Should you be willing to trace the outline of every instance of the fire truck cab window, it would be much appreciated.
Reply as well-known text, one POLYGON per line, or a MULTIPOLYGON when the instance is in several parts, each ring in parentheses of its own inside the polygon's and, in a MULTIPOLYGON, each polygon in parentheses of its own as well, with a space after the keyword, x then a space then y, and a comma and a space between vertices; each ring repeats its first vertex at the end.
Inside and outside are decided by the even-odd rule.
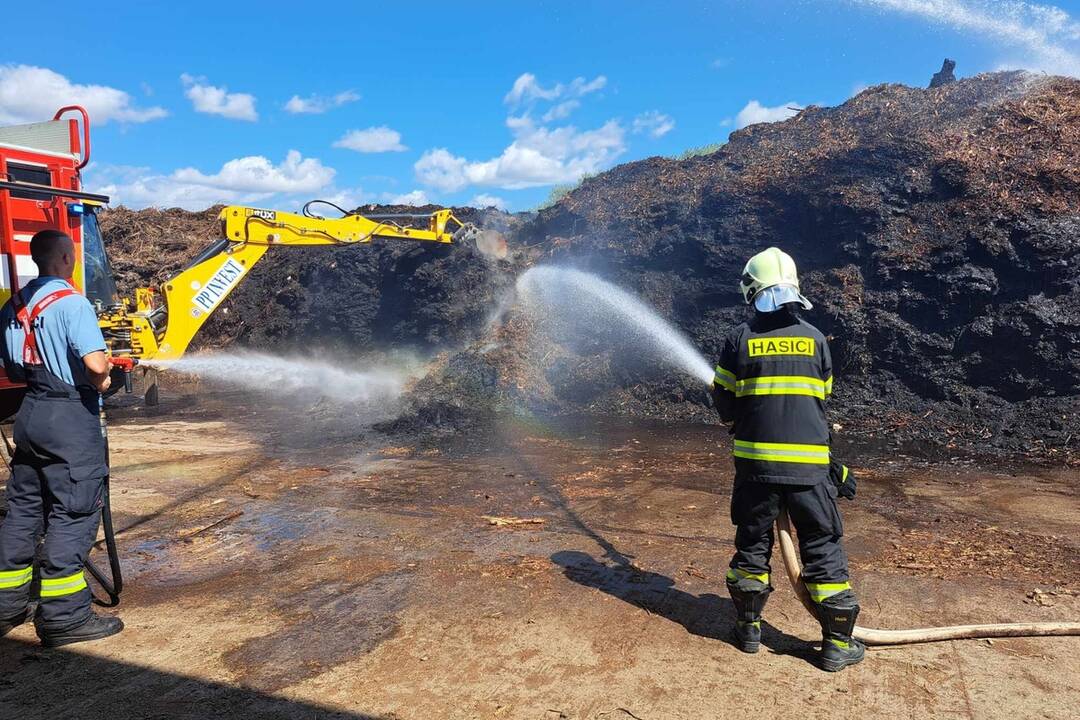
POLYGON ((82 233, 83 258, 85 274, 85 293, 90 302, 96 305, 100 303, 101 307, 110 307, 117 302, 117 291, 113 274, 106 253, 95 213, 91 211, 83 214, 82 233))

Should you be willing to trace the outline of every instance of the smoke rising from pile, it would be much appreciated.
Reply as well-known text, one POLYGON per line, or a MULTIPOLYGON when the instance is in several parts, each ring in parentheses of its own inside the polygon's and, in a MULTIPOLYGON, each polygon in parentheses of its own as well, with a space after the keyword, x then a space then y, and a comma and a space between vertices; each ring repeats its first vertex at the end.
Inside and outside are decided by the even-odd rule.
POLYGON ((247 351, 188 356, 178 360, 157 364, 158 367, 196 375, 208 382, 231 385, 276 396, 290 396, 309 399, 323 399, 341 403, 373 405, 395 400, 402 394, 409 379, 415 376, 415 364, 404 362, 392 367, 374 367, 363 370, 353 370, 338 364, 306 358, 292 358, 247 351))
POLYGON ((571 269, 541 266, 532 268, 518 278, 516 285, 519 300, 523 308, 545 323, 553 323, 560 329, 585 334, 610 336, 616 338, 624 350, 637 356, 648 353, 657 360, 677 367, 706 384, 712 383, 714 373, 710 364, 679 331, 658 315, 656 311, 631 294, 591 274, 571 269))

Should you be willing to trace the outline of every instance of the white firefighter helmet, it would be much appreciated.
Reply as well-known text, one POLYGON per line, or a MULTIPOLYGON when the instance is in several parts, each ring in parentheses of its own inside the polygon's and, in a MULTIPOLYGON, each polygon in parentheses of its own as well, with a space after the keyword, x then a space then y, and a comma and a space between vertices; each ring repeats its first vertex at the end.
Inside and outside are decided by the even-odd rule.
POLYGON ((810 310, 813 306, 800 292, 796 264, 790 255, 775 247, 771 247, 755 255, 747 262, 740 281, 739 288, 747 304, 753 303, 756 309, 762 312, 772 312, 789 303, 798 303, 803 309, 810 310))

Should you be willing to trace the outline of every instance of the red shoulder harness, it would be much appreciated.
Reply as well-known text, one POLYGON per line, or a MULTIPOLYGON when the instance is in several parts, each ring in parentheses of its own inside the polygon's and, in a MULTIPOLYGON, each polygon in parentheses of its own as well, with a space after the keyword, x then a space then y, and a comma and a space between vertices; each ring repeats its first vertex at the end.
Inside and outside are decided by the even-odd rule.
POLYGON ((19 292, 14 293, 12 297, 13 303, 16 310, 16 317, 24 332, 24 342, 22 358, 23 365, 38 365, 42 364, 34 332, 34 322, 46 308, 58 300, 78 293, 72 288, 68 287, 50 293, 29 309, 23 302, 19 292))

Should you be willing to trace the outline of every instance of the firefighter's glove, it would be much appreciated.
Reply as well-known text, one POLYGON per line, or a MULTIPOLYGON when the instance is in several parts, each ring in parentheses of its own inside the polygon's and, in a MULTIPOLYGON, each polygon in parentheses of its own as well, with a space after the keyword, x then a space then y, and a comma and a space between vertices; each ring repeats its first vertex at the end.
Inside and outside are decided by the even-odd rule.
POLYGON ((839 496, 848 499, 854 499, 856 495, 856 481, 855 474, 846 466, 833 458, 830 462, 829 474, 831 482, 836 486, 839 496))

